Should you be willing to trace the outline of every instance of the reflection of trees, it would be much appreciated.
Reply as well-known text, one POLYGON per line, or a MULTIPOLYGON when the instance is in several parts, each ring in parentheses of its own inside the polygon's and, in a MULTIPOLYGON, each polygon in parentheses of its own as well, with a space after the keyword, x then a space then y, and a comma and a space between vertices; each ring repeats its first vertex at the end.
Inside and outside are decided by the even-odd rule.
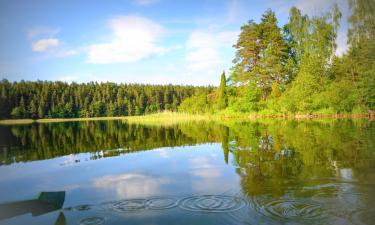
POLYGON ((334 177, 339 168, 352 168, 359 178, 365 169, 374 168, 375 160, 374 123, 358 122, 343 120, 342 121, 320 122, 309 121, 295 122, 284 121, 255 123, 250 124, 236 123, 231 124, 230 135, 231 144, 230 149, 234 157, 234 162, 237 167, 237 172, 241 177, 241 184, 245 193, 249 195, 255 195, 264 193, 276 195, 283 195, 292 182, 295 189, 302 188, 295 193, 303 194, 302 187, 312 182, 309 178, 314 177, 334 177))
POLYGON ((46 159, 60 156, 85 152, 92 152, 92 159, 113 156, 130 152, 150 149, 167 146, 178 146, 212 142, 221 142, 224 153, 224 161, 238 166, 238 173, 245 179, 266 182, 278 182, 277 177, 294 177, 294 179, 313 175, 329 176, 337 172, 335 167, 348 168, 353 168, 355 173, 373 166, 375 157, 374 146, 375 127, 373 122, 344 120, 327 122, 301 121, 286 121, 275 120, 271 121, 252 122, 234 121, 220 123, 210 122, 185 123, 172 126, 148 126, 137 124, 130 124, 120 121, 101 121, 37 124, 17 126, 0 126, 0 164, 7 164, 15 162, 46 159), (234 162, 227 162, 231 154, 234 162), (104 150, 112 150, 98 154, 104 150))
POLYGON ((133 124, 129 124, 119 121, 92 121, 90 122, 81 122, 61 123, 39 124, 9 127, 0 126, 1 137, 0 142, 0 154, 1 164, 7 164, 15 162, 47 159, 59 156, 88 152, 93 153, 91 159, 103 157, 116 156, 125 152, 130 152, 168 146, 174 146, 191 145, 198 142, 198 138, 188 136, 181 131, 181 125, 174 127, 164 127, 148 126, 133 124), (118 149, 121 148, 125 150, 106 151, 105 154, 95 154, 104 150, 118 149))
POLYGON ((237 172, 241 177, 241 182, 244 192, 250 195, 259 194, 265 192, 270 192, 270 189, 277 191, 281 191, 288 186, 283 181, 287 178, 297 177, 302 172, 303 163, 299 153, 296 153, 295 151, 284 146, 279 152, 273 148, 273 140, 271 135, 258 137, 259 145, 255 147, 250 147, 246 149, 239 149, 233 151, 235 162, 238 167, 237 172))

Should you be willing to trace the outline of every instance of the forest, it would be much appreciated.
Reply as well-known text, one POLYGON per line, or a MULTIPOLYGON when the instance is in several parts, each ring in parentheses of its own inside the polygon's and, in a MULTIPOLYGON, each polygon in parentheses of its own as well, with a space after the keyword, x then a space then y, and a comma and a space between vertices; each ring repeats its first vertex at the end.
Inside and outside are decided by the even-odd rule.
POLYGON ((349 24, 348 37, 348 50, 342 55, 337 54, 337 37, 342 15, 338 6, 334 4, 329 11, 319 16, 312 17, 304 14, 296 7, 290 9, 288 23, 281 28, 274 12, 270 9, 264 13, 259 23, 252 20, 243 25, 234 47, 236 52, 229 74, 222 73, 219 87, 201 87, 174 85, 156 85, 97 83, 71 83, 42 81, 32 82, 27 81, 11 82, 3 79, 0 83, 0 118, 5 119, 12 118, 16 119, 25 118, 70 118, 142 115, 164 111, 177 111, 186 113, 199 114, 237 115, 253 113, 263 115, 278 115, 301 114, 374 113, 375 106, 375 0, 348 0, 351 14, 347 19, 349 24))
POLYGON ((27 118, 35 119, 42 118, 70 118, 93 117, 126 116, 142 115, 166 110, 171 111, 177 111, 180 102, 198 92, 208 93, 212 87, 200 87, 176 85, 152 85, 130 84, 100 83, 92 82, 83 84, 45 81, 31 82, 24 81, 11 83, 6 80, 0 81, 0 118, 16 118, 14 119, 27 118))
POLYGON ((337 36, 342 14, 338 6, 334 5, 324 15, 311 17, 302 14, 300 10, 294 7, 290 9, 289 20, 283 27, 279 27, 275 13, 271 10, 266 10, 258 24, 252 20, 242 26, 240 35, 234 46, 236 53, 228 78, 223 71, 219 88, 212 90, 210 94, 199 93, 181 103, 180 111, 195 113, 220 113, 228 115, 237 115, 243 113, 254 113, 264 115, 315 114, 360 113, 372 113, 375 107, 375 0, 349 0, 351 14, 348 18, 349 28, 347 36, 349 49, 342 55, 337 55, 337 36))

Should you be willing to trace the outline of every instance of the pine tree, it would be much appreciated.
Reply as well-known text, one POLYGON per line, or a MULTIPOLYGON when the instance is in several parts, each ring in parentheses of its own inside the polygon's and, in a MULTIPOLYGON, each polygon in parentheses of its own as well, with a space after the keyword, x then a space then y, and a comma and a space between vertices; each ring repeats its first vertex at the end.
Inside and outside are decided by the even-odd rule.
POLYGON ((30 114, 30 118, 35 119, 38 117, 38 112, 36 104, 34 100, 31 100, 30 104, 30 108, 29 110, 30 114))

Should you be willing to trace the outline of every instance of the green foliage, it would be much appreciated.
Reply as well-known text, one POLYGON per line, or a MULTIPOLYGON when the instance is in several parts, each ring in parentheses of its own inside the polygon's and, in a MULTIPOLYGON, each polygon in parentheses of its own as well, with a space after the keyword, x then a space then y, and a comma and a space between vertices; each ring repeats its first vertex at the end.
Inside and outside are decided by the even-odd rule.
POLYGON ((348 65, 347 76, 350 77, 354 88, 358 91, 361 104, 370 110, 375 110, 375 40, 375 2, 371 0, 350 0, 349 2, 352 10, 352 14, 348 21, 352 24, 349 31, 349 40, 350 48, 344 63, 348 65))
POLYGON ((11 113, 12 118, 18 119, 23 117, 23 112, 21 107, 17 107, 13 108, 13 109, 11 113))
POLYGON ((207 93, 197 93, 199 94, 193 96, 189 98, 184 100, 181 104, 178 109, 181 112, 185 112, 195 114, 202 114, 210 111, 210 108, 213 108, 208 104, 207 97, 207 93))
POLYGON ((85 117, 119 116, 136 115, 143 115, 147 113, 154 113, 165 110, 176 111, 181 101, 193 95, 197 92, 206 92, 212 89, 211 87, 200 87, 173 85, 147 85, 131 84, 97 83, 77 84, 75 83, 69 84, 61 82, 25 82, 25 81, 9 83, 6 79, 0 82, 0 118, 29 118, 33 119, 42 118, 62 118, 85 117))
POLYGON ((261 95, 261 91, 258 87, 257 89, 255 82, 253 82, 248 85, 238 89, 237 95, 232 97, 231 100, 230 107, 234 110, 240 112, 255 112, 259 110, 259 102, 261 95))
POLYGON ((255 82, 258 88, 262 90, 262 99, 264 100, 268 97, 272 90, 272 86, 274 82, 280 83, 285 82, 285 62, 287 54, 287 45, 281 33, 281 29, 277 25, 277 20, 273 11, 267 10, 263 15, 259 24, 252 21, 240 28, 242 31, 237 42, 234 46, 237 50, 235 60, 235 72, 231 79, 242 84, 245 84, 249 82, 255 82))
MULTIPOLYGON (((248 112, 268 115, 273 114, 308 113, 324 113, 333 114, 337 113, 364 112, 375 109, 375 10, 375 1, 365 0, 350 0, 352 14, 349 19, 351 25, 349 34, 350 48, 348 52, 340 57, 336 55, 336 41, 339 24, 342 15, 337 5, 333 5, 330 11, 319 17, 311 17, 302 14, 300 10, 294 7, 290 9, 289 21, 281 30, 277 25, 277 20, 273 11, 267 10, 263 15, 259 24, 251 20, 241 27, 241 32, 235 45, 236 53, 229 78, 229 85, 226 89, 228 98, 229 108, 224 111, 225 114, 239 114, 248 112)), ((223 91, 222 84, 219 89, 219 101, 222 101, 223 91)), ((201 104, 202 108, 209 107, 209 103, 205 107, 201 104)), ((222 109, 226 107, 218 107, 222 109)))
POLYGON ((223 72, 221 76, 221 79, 219 89, 219 109, 225 109, 228 105, 228 100, 226 88, 226 81, 225 72, 223 72))

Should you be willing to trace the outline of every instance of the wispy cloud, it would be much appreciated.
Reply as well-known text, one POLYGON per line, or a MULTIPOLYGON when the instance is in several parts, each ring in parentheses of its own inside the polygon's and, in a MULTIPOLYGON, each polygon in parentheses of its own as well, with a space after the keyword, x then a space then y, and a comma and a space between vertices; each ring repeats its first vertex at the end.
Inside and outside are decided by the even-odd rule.
POLYGON ((330 7, 335 3, 336 3, 340 2, 336 0, 297 0, 295 4, 295 6, 301 10, 301 11, 310 15, 319 15, 325 12, 330 7))
POLYGON ((31 43, 31 47, 32 51, 39 53, 45 53, 47 57, 65 57, 75 55, 79 53, 82 49, 75 49, 66 47, 59 39, 55 38, 48 38, 46 39, 41 39, 34 41, 31 43))
POLYGON ((54 38, 50 38, 46 39, 41 39, 36 41, 32 43, 32 50, 36 52, 42 52, 51 51, 51 50, 56 48, 60 45, 60 41, 58 39, 54 38))
POLYGON ((146 6, 151 5, 159 1, 160 0, 133 0, 132 2, 137 5, 146 6))
POLYGON ((83 49, 67 47, 65 43, 63 43, 60 39, 56 37, 59 33, 60 29, 56 28, 52 28, 44 26, 38 26, 30 29, 27 34, 28 38, 31 43, 31 51, 39 53, 44 53, 46 57, 65 57, 78 54, 83 49))
POLYGON ((230 31, 218 32, 215 33, 202 31, 193 31, 189 37, 186 43, 187 53, 185 57, 187 63, 187 67, 194 72, 200 72, 213 73, 218 72, 224 68, 220 68, 220 64, 224 63, 222 48, 230 48, 235 41, 237 37, 237 32, 230 31))
POLYGON ((155 55, 160 55, 166 52, 166 48, 157 45, 157 41, 164 35, 165 31, 163 27, 154 21, 138 16, 119 16, 110 20, 109 23, 111 29, 113 33, 113 40, 109 42, 105 43, 94 44, 88 47, 88 55, 87 62, 97 64, 124 63, 133 62, 155 55))
POLYGON ((44 38, 51 38, 57 35, 60 31, 60 29, 59 28, 55 28, 44 26, 35 26, 37 27, 32 27, 32 28, 28 30, 27 35, 29 39, 35 39, 43 37, 44 38))

